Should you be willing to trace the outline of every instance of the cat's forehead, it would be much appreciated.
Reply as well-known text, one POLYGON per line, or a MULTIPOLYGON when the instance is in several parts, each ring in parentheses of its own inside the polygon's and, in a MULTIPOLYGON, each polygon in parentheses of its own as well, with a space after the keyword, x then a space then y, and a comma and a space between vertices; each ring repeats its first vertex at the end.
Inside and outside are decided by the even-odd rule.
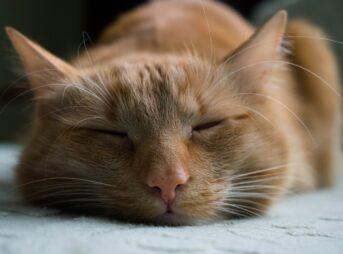
POLYGON ((216 89, 212 66, 197 59, 178 58, 147 59, 141 59, 126 61, 118 61, 99 72, 94 72, 91 79, 96 81, 99 85, 94 88, 94 92, 99 93, 99 97, 103 99, 106 117, 114 122, 119 122, 132 125, 144 125, 148 128, 159 128, 169 126, 176 126, 179 122, 191 121, 200 116, 206 113, 209 103, 213 104, 224 94, 222 89, 216 89))
POLYGON ((108 80, 110 88, 115 89, 118 85, 140 89, 144 88, 148 89, 152 89, 161 83, 163 83, 170 89, 176 89, 181 86, 185 84, 187 77, 187 68, 185 64, 180 62, 161 61, 151 62, 145 61, 135 62, 127 61, 113 66, 111 72, 112 72, 111 79, 112 80, 108 80))
POLYGON ((109 94, 109 99, 112 103, 113 107, 107 112, 114 116, 142 122, 150 122, 153 118, 155 122, 169 124, 181 117, 186 117, 186 115, 199 110, 199 103, 193 92, 192 83, 192 79, 185 63, 174 61, 163 61, 143 62, 128 62, 115 66, 112 70, 111 80, 107 80, 107 86, 109 94))

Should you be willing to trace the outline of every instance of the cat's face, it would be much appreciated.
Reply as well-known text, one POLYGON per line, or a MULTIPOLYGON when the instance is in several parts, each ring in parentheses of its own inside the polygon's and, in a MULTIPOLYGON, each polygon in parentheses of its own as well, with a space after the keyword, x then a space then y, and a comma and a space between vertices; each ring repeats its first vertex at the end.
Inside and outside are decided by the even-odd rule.
MULTIPOLYGON (((232 80, 224 78, 220 70, 216 75, 212 67, 196 59, 176 59, 169 61, 159 59, 141 63, 128 63, 110 68, 106 75, 90 71, 80 79, 68 82, 57 88, 47 100, 41 99, 43 111, 39 113, 38 120, 32 142, 39 151, 39 157, 33 162, 35 171, 42 171, 43 175, 37 172, 39 178, 62 177, 59 179, 40 183, 40 191, 46 189, 51 192, 42 192, 52 201, 64 190, 62 205, 70 201, 76 209, 80 205, 100 207, 105 214, 146 221, 154 221, 159 220, 167 222, 184 223, 215 218, 221 215, 233 186, 230 178, 248 170, 260 150, 271 146, 264 136, 264 130, 259 130, 263 124, 258 125, 241 99, 229 85, 232 80), (163 183, 163 176, 171 181, 178 175, 183 175, 187 178, 169 188, 175 188, 175 198, 169 208, 169 213, 164 215, 168 208, 160 196, 162 191, 169 186, 156 187, 163 183), (151 178, 158 178, 155 186, 150 184, 151 178), (55 189, 51 186, 61 186, 55 189)), ((261 162, 260 168, 269 165, 261 162)))
MULTIPOLYGON (((38 83, 36 121, 30 141, 18 170, 19 183, 24 184, 23 193, 28 200, 49 205, 68 208, 85 209, 121 218, 149 222, 159 222, 171 224, 191 223, 238 215, 259 214, 276 194, 275 189, 283 180, 264 180, 272 171, 262 171, 274 166, 273 160, 285 156, 281 140, 264 119, 253 114, 260 111, 262 115, 269 103, 247 94, 259 92, 262 87, 246 85, 245 82, 262 83, 262 77, 242 70, 239 77, 235 72, 243 60, 239 57, 230 67, 222 63, 217 65, 193 56, 148 55, 119 59, 108 65, 78 70, 59 62, 55 72, 64 72, 63 78, 59 77, 45 85, 41 82, 42 77, 33 77, 32 82, 38 83), (242 90, 244 84, 248 90, 242 90)), ((281 175, 285 172, 278 167, 277 173, 281 175)), ((49 64, 55 62, 50 59, 49 64)))

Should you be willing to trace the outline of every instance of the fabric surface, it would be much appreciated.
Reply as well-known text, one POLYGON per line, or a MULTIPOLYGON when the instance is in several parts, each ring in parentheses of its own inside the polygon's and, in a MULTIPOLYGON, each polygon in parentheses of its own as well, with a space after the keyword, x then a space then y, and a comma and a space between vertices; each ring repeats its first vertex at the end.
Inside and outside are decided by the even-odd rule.
POLYGON ((66 216, 54 210, 40 209, 23 206, 15 195, 13 189, 13 168, 19 150, 17 146, 3 144, 0 148, 0 254, 31 254, 35 253, 54 254, 61 253, 66 254, 121 253, 219 253, 248 254, 295 253, 328 254, 343 253, 343 185, 341 180, 333 189, 287 197, 274 207, 268 216, 259 218, 219 222, 214 224, 197 226, 169 227, 127 224, 110 220, 79 216, 66 216))

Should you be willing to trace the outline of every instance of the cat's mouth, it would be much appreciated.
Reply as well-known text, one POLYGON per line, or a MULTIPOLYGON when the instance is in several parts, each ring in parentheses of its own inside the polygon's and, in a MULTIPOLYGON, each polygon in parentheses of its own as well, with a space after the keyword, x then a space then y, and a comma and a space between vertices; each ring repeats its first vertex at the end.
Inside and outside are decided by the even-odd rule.
POLYGON ((192 219, 188 216, 172 209, 169 207, 167 207, 164 212, 158 215, 153 219, 153 223, 165 225, 177 226, 184 225, 189 225, 194 223, 192 219))

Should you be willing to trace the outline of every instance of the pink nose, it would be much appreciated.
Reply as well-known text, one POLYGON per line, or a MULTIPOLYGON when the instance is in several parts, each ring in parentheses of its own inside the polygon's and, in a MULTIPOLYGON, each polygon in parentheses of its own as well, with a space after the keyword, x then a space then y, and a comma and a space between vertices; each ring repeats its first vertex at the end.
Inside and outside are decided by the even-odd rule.
POLYGON ((174 200, 176 195, 176 191, 183 185, 187 183, 189 176, 184 171, 180 171, 176 173, 169 175, 161 175, 151 174, 148 178, 148 179, 147 183, 149 187, 159 190, 162 199, 167 206, 170 207, 174 200))

